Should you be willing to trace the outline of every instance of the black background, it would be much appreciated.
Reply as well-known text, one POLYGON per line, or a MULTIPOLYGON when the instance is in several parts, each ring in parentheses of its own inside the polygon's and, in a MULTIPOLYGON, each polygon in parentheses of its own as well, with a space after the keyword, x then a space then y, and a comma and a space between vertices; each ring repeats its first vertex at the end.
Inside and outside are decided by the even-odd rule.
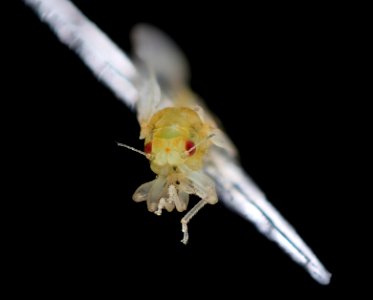
POLYGON ((10 69, 12 99, 6 100, 15 106, 14 115, 7 126, 13 129, 11 136, 16 146, 9 161, 14 166, 8 174, 17 184, 12 190, 11 200, 16 206, 16 217, 8 227, 18 228, 15 253, 25 278, 37 278, 30 291, 46 285, 52 288, 52 296, 67 292, 73 287, 78 287, 80 295, 102 293, 108 298, 111 292, 126 296, 129 291, 135 291, 139 297, 145 294, 176 297, 182 295, 216 296, 228 291, 233 299, 240 297, 252 298, 251 293, 286 295, 333 295, 349 276, 340 249, 339 233, 341 228, 339 207, 343 201, 335 192, 341 188, 335 177, 342 169, 336 142, 344 132, 341 97, 344 87, 339 79, 344 71, 340 63, 344 55, 341 51, 341 36, 347 28, 334 17, 337 13, 326 9, 308 8, 269 7, 235 7, 213 4, 204 8, 187 3, 174 3, 174 7, 147 4, 129 5, 121 1, 74 1, 80 9, 126 51, 130 52, 129 33, 132 26, 140 21, 156 25, 169 34, 181 47, 190 61, 192 74, 191 87, 205 99, 212 111, 217 114, 240 151, 242 165, 266 194, 273 204, 293 226, 333 275, 330 286, 322 286, 317 283, 274 244, 259 234, 251 224, 228 210, 220 203, 203 209, 190 224, 190 242, 186 247, 178 241, 182 238, 179 221, 182 215, 175 212, 158 217, 146 211, 145 203, 137 204, 131 200, 134 189, 154 177, 145 159, 133 152, 117 148, 115 141, 120 141, 141 149, 143 144, 138 140, 139 128, 134 114, 101 85, 75 54, 60 43, 46 25, 41 23, 31 10, 21 4, 16 9, 10 45, 11 60, 16 67, 10 69))

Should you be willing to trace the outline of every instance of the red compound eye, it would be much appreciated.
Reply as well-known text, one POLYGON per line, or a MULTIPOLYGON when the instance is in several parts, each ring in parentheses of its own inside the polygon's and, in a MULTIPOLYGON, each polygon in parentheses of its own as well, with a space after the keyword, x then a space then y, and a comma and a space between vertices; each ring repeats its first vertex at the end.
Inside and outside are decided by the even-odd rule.
POLYGON ((145 144, 144 151, 146 154, 150 154, 152 151, 152 144, 151 142, 147 142, 149 143, 145 144))
POLYGON ((197 148, 192 148, 195 146, 194 142, 193 142, 189 140, 187 142, 186 140, 185 147, 185 148, 189 155, 193 155, 195 153, 196 149, 197 148))

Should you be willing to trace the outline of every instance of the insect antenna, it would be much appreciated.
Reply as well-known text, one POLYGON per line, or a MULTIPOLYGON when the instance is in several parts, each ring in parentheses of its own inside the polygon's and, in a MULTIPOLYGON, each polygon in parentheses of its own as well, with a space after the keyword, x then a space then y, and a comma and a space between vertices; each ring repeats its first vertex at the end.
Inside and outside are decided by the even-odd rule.
POLYGON ((212 133, 202 140, 189 149, 185 151, 185 154, 188 155, 194 151, 197 147, 211 138, 215 136, 215 133, 212 133))
POLYGON ((122 143, 116 142, 118 146, 124 147, 140 154, 145 156, 148 159, 150 159, 151 155, 135 148, 133 147, 122 143))

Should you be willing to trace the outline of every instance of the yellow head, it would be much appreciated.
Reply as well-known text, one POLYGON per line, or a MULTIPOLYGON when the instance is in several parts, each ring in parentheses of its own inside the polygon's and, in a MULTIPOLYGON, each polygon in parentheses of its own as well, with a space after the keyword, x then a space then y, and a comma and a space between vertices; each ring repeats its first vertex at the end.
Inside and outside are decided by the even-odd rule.
POLYGON ((198 170, 202 168, 203 158, 211 143, 208 139, 210 131, 210 126, 204 123, 196 112, 190 108, 180 107, 173 107, 160 110, 152 117, 148 123, 142 124, 142 128, 145 138, 145 151, 149 156, 151 164, 151 169, 157 174, 168 172, 172 169, 176 171, 179 166, 183 164, 193 170, 198 170))

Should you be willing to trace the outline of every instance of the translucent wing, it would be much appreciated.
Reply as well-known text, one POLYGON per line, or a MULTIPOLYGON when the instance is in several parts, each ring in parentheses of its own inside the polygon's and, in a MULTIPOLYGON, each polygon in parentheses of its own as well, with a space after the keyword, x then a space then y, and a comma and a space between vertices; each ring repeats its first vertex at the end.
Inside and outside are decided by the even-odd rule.
MULTIPOLYGON (((278 244, 295 261, 304 267, 316 281, 322 284, 328 284, 330 280, 330 274, 295 231, 267 200, 264 195, 245 172, 232 155, 215 146, 205 170, 214 179, 222 201, 229 207, 253 223, 261 233, 278 244)), ((139 75, 130 60, 97 26, 90 21, 68 0, 23 0, 28 4, 33 7, 43 21, 49 24, 61 41, 73 49, 93 72, 101 80, 126 104, 132 107, 138 99, 138 91, 133 83, 139 75)), ((189 76, 188 66, 184 57, 174 43, 156 29, 142 25, 133 32, 138 56, 153 68, 157 75, 162 78, 173 90, 185 86, 189 76)), ((153 88, 154 101, 157 101, 157 89, 153 88)))
POLYGON ((331 275, 313 253, 296 232, 292 226, 288 223, 266 198, 264 194, 238 164, 224 153, 217 148, 214 148, 211 161, 206 168, 207 173, 215 180, 217 189, 222 201, 230 208, 254 224, 260 232, 268 238, 276 243, 296 262, 304 267, 316 281, 322 284, 329 284, 331 275))
POLYGON ((175 90, 182 89, 187 83, 189 79, 189 66, 187 60, 182 52, 175 43, 162 32, 153 26, 145 24, 139 24, 133 28, 131 36, 134 49, 135 58, 136 58, 143 62, 153 70, 162 86, 162 89, 170 89, 175 90))
POLYGON ((127 56, 114 42, 92 22, 81 13, 70 1, 58 0, 24 0, 25 3, 33 7, 42 21, 48 24, 61 41, 77 53, 77 54, 98 79, 105 83, 114 93, 114 94, 128 106, 133 107, 138 97, 138 92, 132 82, 134 82, 138 76, 137 71, 130 59, 127 56))

